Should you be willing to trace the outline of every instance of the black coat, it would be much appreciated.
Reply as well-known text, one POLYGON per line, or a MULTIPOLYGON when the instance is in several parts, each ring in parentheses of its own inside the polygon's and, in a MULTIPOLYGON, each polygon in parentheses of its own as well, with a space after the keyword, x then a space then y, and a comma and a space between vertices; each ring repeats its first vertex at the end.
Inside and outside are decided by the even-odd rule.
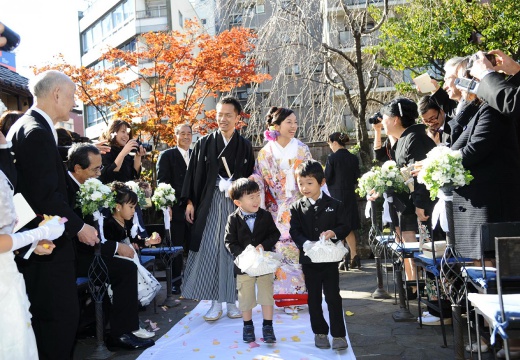
MULTIPOLYGON (((244 219, 240 208, 237 208, 228 218, 225 235, 225 243, 227 248, 235 259, 243 252, 248 245, 257 246, 261 244, 265 251, 271 251, 279 239, 281 234, 275 224, 271 214, 267 211, 261 208, 258 210, 252 233, 244 219)), ((244 274, 235 264, 234 269, 235 274, 244 274)))
POLYGON ((312 263, 309 257, 304 255, 303 244, 307 241, 318 241, 321 233, 328 230, 332 230, 336 235, 336 239, 330 239, 334 242, 340 241, 345 238, 350 233, 351 229, 344 204, 339 201, 323 193, 322 198, 317 201, 317 210, 306 197, 304 197, 293 203, 290 208, 291 215, 290 226, 290 235, 300 251, 299 260, 300 264, 308 264, 312 263))
MULTIPOLYGON (((17 121, 10 130, 7 137, 8 141, 12 141, 12 150, 15 154, 17 175, 16 193, 21 192, 36 214, 57 215, 69 219, 65 224, 66 231, 63 236, 53 242, 57 246, 50 256, 40 256, 32 255, 29 261, 50 262, 71 261, 75 258, 71 239, 81 230, 84 222, 73 210, 74 203, 70 203, 67 190, 68 182, 68 177, 50 127, 44 117, 32 109, 17 121)), ((30 228, 36 228, 40 220, 36 219, 26 227, 30 228)))
POLYGON ((199 139, 194 147, 184 182, 181 197, 182 201, 191 200, 195 208, 195 220, 191 232, 190 251, 198 251, 215 189, 219 173, 222 169, 222 162, 221 157, 227 153, 234 157, 234 163, 228 163, 234 179, 244 177, 248 177, 252 174, 254 166, 254 153, 250 142, 235 132, 224 152, 219 154, 217 150, 217 137, 222 137, 219 131, 216 131, 199 139))
MULTIPOLYGON (((426 134, 426 126, 422 124, 414 124, 405 129, 401 136, 396 143, 395 152, 395 160, 398 167, 399 168, 425 159, 428 152, 436 146, 435 142, 426 134)), ((423 209, 429 209, 432 204, 429 193, 424 184, 419 184, 416 177, 414 177, 414 192, 412 192, 410 196, 413 206, 423 209)), ((415 209, 410 209, 410 202, 404 202, 408 204, 408 207, 405 213, 415 213, 415 209)))
POLYGON ((469 103, 464 102, 460 108, 459 112, 449 121, 449 125, 451 129, 451 138, 450 147, 456 142, 470 121, 477 112, 479 108, 478 103, 474 101, 469 103))
POLYGON ((117 157, 123 148, 115 146, 111 146, 111 151, 104 154, 102 154, 102 162, 103 168, 99 177, 99 180, 106 184, 110 183, 114 181, 119 181, 124 182, 136 180, 140 178, 140 172, 137 172, 134 167, 134 157, 131 155, 126 155, 120 168, 117 172, 113 170, 118 166, 114 162, 117 157))
POLYGON ((453 202, 454 206, 455 235, 458 249, 463 257, 480 258, 480 227, 484 222, 520 221, 520 189, 518 182, 520 171, 519 144, 515 133, 512 119, 502 114, 487 104, 482 104, 479 109, 455 144, 451 148, 462 152, 462 164, 474 177, 470 184, 455 190, 453 202))
POLYGON ((360 176, 359 162, 358 158, 346 149, 338 149, 336 152, 329 155, 325 167, 325 177, 328 189, 331 196, 343 202, 350 220, 351 230, 359 229, 360 225, 357 203, 357 198, 355 192, 357 181, 360 176))
MULTIPOLYGON (((181 193, 187 169, 186 163, 181 153, 177 147, 173 147, 173 148, 162 151, 159 155, 156 168, 157 170, 157 183, 166 183, 172 186, 179 201, 172 207, 172 221, 184 221, 185 217, 184 210, 185 212, 185 205, 180 200, 181 193)), ((192 151, 190 148, 189 155, 191 156, 192 151)))
POLYGON ((499 73, 495 72, 484 76, 477 90, 477 95, 478 97, 487 101, 490 106, 506 115, 511 116, 518 124, 520 120, 520 72, 513 76, 507 80, 499 73))

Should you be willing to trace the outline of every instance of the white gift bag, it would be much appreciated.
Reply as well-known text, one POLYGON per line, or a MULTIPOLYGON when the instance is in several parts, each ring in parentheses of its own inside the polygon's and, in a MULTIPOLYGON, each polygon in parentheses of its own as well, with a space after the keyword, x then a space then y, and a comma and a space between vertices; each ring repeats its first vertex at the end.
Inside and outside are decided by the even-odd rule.
MULTIPOLYGON (((139 260, 137 253, 134 253, 134 257, 132 259, 116 255, 115 256, 129 261, 133 261, 137 267, 137 281, 138 299, 141 305, 145 306, 151 303, 151 302, 160 290, 161 286, 159 282, 146 268, 142 266, 139 260)), ((107 291, 111 299, 112 297, 112 291, 110 286, 107 291)))
POLYGON ((305 243, 303 248, 304 254, 310 258, 313 263, 333 262, 337 262, 341 261, 348 251, 341 241, 334 243, 330 240, 325 240, 322 236, 319 241, 305 243))
POLYGON ((281 255, 270 251, 264 251, 262 250, 258 251, 252 245, 248 245, 245 249, 234 261, 237 266, 244 272, 250 276, 259 276, 275 272, 280 265, 281 261, 281 255))

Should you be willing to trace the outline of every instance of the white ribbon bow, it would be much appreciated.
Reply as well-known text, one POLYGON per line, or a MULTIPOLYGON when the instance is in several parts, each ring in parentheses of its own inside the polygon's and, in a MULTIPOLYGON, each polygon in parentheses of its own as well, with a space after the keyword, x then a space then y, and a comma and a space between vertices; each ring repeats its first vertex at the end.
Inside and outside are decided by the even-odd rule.
POLYGON ((285 190, 286 197, 291 197, 293 192, 296 190, 294 172, 292 168, 287 169, 283 170, 284 171, 286 175, 285 190))
POLYGON ((104 232, 103 228, 104 218, 100 211, 98 210, 94 212, 93 215, 94 220, 98 222, 99 232, 101 243, 105 243, 107 240, 104 236, 104 232))
POLYGON ((229 197, 228 189, 230 188, 232 182, 231 178, 227 179, 226 179, 219 175, 220 179, 219 184, 219 189, 220 191, 225 193, 225 197, 229 197))
POLYGON ((386 193, 383 193, 384 198, 383 211, 382 220, 384 225, 385 224, 392 223, 392 220, 390 216, 390 210, 389 208, 391 203, 393 203, 393 198, 392 196, 388 196, 386 193))
POLYGON ((170 228, 170 216, 169 211, 167 207, 164 207, 160 209, 163 211, 164 222, 165 230, 169 230, 170 228))
POLYGON ((131 228, 131 235, 134 239, 137 235, 137 230, 143 231, 144 230, 140 224, 138 218, 137 212, 135 212, 133 218, 133 224, 131 228))
POLYGON ((366 198, 367 200, 364 213, 366 218, 370 218, 371 210, 371 200, 367 199, 369 198, 368 194, 366 198))
POLYGON ((449 196, 445 195, 443 191, 439 190, 437 195, 438 197, 438 201, 434 207, 432 214, 432 228, 436 228, 438 221, 440 221, 441 228, 446 232, 450 231, 449 230, 445 204, 447 200, 448 201, 453 201, 453 196, 449 196))

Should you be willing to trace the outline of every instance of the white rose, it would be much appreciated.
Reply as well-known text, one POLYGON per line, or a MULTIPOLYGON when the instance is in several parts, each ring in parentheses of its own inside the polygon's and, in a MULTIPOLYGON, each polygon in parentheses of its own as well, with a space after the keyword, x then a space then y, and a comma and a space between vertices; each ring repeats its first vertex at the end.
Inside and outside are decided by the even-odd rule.
POLYGON ((94 191, 91 195, 91 200, 96 201, 102 198, 102 193, 98 191, 94 191))

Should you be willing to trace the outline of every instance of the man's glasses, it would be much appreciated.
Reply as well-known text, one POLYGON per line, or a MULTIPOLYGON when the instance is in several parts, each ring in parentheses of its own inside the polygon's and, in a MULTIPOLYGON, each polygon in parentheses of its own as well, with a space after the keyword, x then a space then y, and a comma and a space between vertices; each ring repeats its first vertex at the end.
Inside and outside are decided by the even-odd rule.
POLYGON ((88 169, 94 173, 96 173, 101 172, 104 167, 105 166, 101 165, 93 168, 88 169))
POLYGON ((424 122, 426 123, 430 123, 438 120, 440 113, 440 111, 438 111, 436 116, 433 116, 427 119, 423 119, 424 122))

